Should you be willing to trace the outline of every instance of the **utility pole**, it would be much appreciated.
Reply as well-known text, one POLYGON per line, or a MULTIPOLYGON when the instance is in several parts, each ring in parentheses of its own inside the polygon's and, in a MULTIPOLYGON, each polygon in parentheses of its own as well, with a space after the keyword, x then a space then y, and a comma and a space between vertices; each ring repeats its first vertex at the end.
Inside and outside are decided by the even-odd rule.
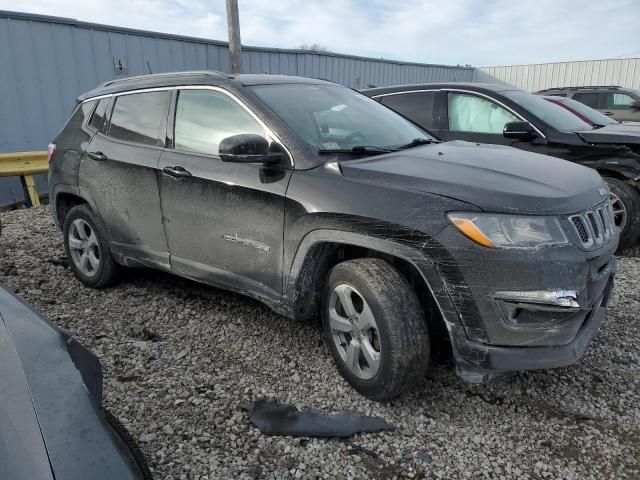
POLYGON ((231 73, 242 73, 242 61, 239 16, 238 5, 237 0, 226 0, 227 18, 228 27, 229 49, 231 73))

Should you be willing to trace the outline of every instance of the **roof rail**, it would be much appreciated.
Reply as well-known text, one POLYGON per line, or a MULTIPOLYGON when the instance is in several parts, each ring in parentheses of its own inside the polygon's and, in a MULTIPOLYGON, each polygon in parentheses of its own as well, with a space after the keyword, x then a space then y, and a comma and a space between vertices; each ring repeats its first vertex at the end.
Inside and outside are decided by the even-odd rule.
POLYGON ((625 88, 617 85, 588 85, 586 86, 580 86, 558 87, 553 87, 541 90, 538 92, 545 92, 555 90, 567 90, 586 89, 607 88, 618 89, 625 88))
POLYGON ((197 70, 194 71, 166 72, 162 73, 141 75, 112 80, 103 83, 98 87, 100 88, 123 83, 130 81, 134 81, 142 79, 167 78, 188 75, 207 75, 225 78, 229 76, 219 71, 209 70, 197 70))

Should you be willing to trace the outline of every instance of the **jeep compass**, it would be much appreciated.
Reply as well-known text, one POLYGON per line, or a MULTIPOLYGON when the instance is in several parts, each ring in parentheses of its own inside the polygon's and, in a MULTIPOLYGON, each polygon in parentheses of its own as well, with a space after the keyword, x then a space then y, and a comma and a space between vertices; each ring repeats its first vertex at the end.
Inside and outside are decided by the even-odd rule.
POLYGON ((248 295, 289 317, 320 319, 324 337, 341 374, 359 392, 374 400, 397 396, 424 377, 433 350, 451 352, 458 375, 476 383, 511 371, 556 367, 576 362, 600 327, 611 292, 619 233, 614 223, 607 185, 595 170, 546 156, 507 147, 454 141, 442 143, 396 113, 364 95, 327 81, 276 75, 229 75, 207 71, 153 75, 108 82, 81 96, 66 126, 51 144, 50 186, 55 220, 61 228, 71 268, 82 283, 98 288, 112 284, 127 267, 150 267, 248 295))

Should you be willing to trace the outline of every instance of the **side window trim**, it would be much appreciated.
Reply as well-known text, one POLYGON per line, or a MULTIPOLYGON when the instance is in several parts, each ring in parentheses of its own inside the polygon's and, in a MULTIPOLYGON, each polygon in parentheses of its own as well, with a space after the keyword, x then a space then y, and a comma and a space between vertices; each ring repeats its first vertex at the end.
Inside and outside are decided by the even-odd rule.
MULTIPOLYGON (((144 88, 122 92, 100 95, 85 99, 82 103, 99 99, 154 91, 165 91, 186 90, 193 89, 217 91, 229 96, 243 108, 264 128, 271 140, 278 144, 282 148, 289 159, 290 165, 293 169, 295 165, 294 158, 289 149, 274 131, 270 128, 241 100, 232 93, 220 87, 212 85, 184 85, 182 86, 158 87, 144 88)), ((111 110, 109 114, 109 127, 110 127, 113 102, 112 100, 111 105, 111 110)), ((169 104, 177 98, 175 94, 170 100, 169 104)), ((154 148, 170 148, 168 147, 159 147, 147 146, 154 148)), ((166 128, 169 128, 168 123, 166 128)))

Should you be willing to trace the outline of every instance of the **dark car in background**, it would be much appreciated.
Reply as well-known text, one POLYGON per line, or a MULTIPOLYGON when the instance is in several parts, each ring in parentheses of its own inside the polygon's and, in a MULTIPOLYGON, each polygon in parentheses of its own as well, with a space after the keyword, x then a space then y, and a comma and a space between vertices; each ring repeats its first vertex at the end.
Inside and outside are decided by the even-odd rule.
POLYGON ((459 142, 439 143, 425 131, 364 95, 328 81, 289 76, 185 72, 111 81, 82 96, 67 125, 55 139, 49 172, 53 215, 61 229, 70 266, 79 280, 92 287, 104 287, 115 281, 123 267, 147 266, 248 295, 285 315, 298 318, 319 318, 330 350, 341 374, 356 390, 372 399, 392 398, 419 382, 429 365, 431 350, 448 344, 459 375, 470 381, 481 381, 509 371, 567 365, 580 358, 604 318, 616 267, 614 252, 619 242, 606 185, 596 171, 568 162, 507 147, 459 142))
POLYGON ((625 122, 629 121, 640 122, 640 91, 634 89, 617 86, 578 86, 576 87, 568 87, 548 88, 535 93, 542 95, 560 96, 572 99, 588 106, 616 120, 625 122))
POLYGON ((603 131, 611 132, 614 131, 619 132, 623 132, 630 135, 636 135, 640 134, 640 122, 621 122, 594 109, 582 103, 567 97, 557 96, 548 96, 546 95, 542 97, 548 101, 564 108, 571 112, 587 123, 596 128, 608 127, 612 125, 617 125, 613 129, 609 128, 603 131))
POLYGON ((474 142, 506 145, 575 162, 595 169, 604 177, 611 191, 616 224, 621 230, 620 248, 625 248, 636 243, 640 234, 640 136, 611 129, 599 129, 565 109, 538 96, 509 86, 471 83, 448 83, 395 86, 368 89, 363 92, 444 140, 465 140, 474 142))
POLYGON ((0 479, 13 480, 87 480, 151 480, 151 475, 139 451, 128 434, 102 406, 102 368, 97 358, 74 339, 57 328, 0 284, 0 479))

